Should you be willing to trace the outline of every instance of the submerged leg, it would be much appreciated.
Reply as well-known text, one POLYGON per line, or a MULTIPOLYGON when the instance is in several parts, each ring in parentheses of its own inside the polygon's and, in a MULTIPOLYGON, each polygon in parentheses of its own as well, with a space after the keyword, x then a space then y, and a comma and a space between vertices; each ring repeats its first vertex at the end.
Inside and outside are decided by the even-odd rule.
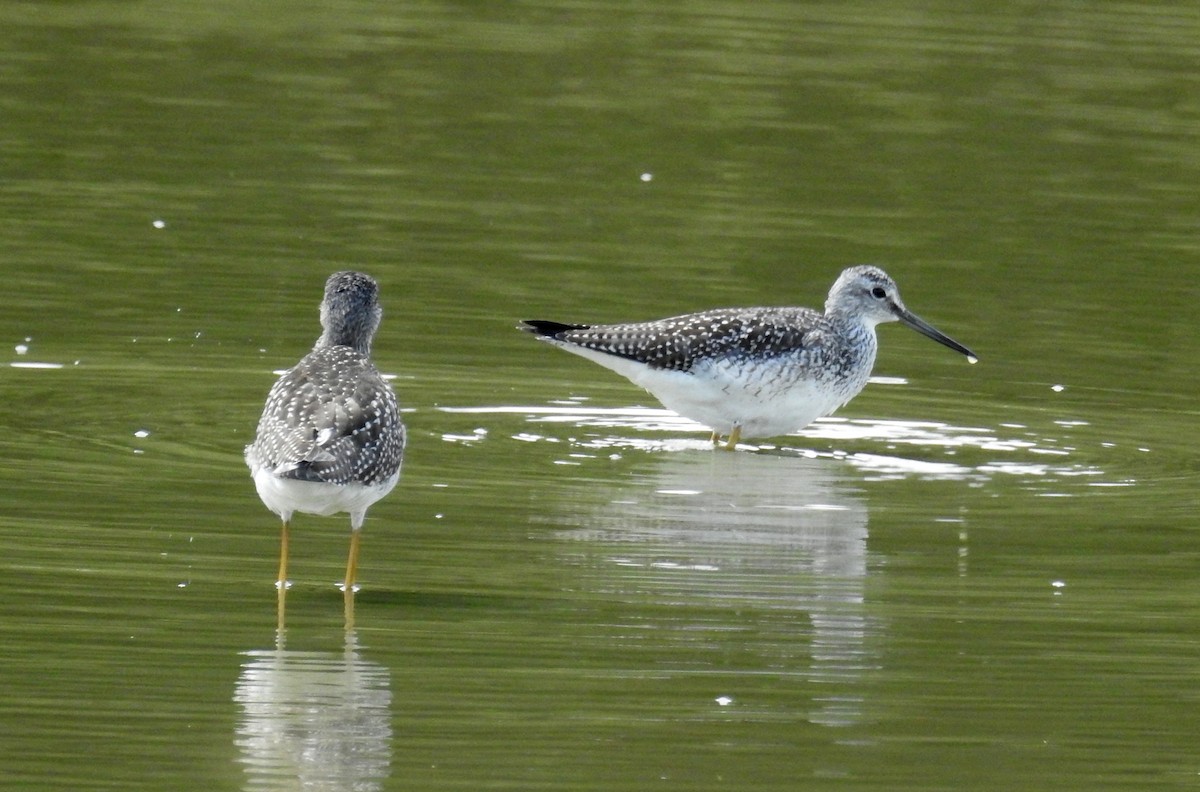
POLYGON ((730 433, 729 438, 724 448, 731 451, 735 449, 741 438, 741 425, 734 425, 730 433))
POLYGON ((720 435, 718 431, 714 430, 711 434, 710 441, 714 446, 719 444, 720 440, 720 435))
POLYGON ((359 528, 352 528, 351 540, 345 576, 343 586, 343 590, 349 592, 353 590, 355 584, 358 560, 361 531, 359 528))
POLYGON ((281 589, 286 588, 287 584, 287 573, 289 546, 289 519, 284 519, 282 523, 279 567, 276 586, 281 589))

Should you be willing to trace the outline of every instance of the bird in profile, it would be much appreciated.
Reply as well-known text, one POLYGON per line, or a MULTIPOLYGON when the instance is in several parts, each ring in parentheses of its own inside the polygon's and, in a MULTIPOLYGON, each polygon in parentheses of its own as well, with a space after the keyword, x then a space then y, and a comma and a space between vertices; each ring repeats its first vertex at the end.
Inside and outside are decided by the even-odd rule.
POLYGON ((323 515, 349 512, 351 525, 351 540, 343 588, 350 593, 355 587, 361 530, 368 509, 392 490, 399 479, 406 438, 395 393, 370 359, 372 342, 382 317, 377 282, 366 274, 349 271, 335 273, 328 278, 319 314, 323 331, 310 352, 276 381, 267 397, 254 442, 245 448, 245 459, 262 502, 283 521, 277 586, 286 589, 290 522, 295 512, 323 515))
POLYGON ((977 362, 975 354, 906 309, 894 280, 878 267, 863 265, 845 269, 831 288, 823 312, 801 307, 762 307, 717 309, 647 322, 599 325, 569 324, 543 320, 525 320, 520 328, 547 342, 613 370, 650 392, 668 409, 710 428, 714 445, 727 435, 730 450, 744 437, 771 437, 795 431, 843 406, 864 388, 872 371, 877 351, 876 324, 898 321, 977 362))

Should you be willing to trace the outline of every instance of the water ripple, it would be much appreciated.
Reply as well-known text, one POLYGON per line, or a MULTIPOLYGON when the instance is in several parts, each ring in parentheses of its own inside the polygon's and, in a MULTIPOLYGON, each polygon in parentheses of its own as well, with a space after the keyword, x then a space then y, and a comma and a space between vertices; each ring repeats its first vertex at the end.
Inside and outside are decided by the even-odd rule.
MULTIPOLYGON (((1001 476, 1024 477, 1103 477, 1104 471, 1096 465, 1077 459, 1076 447, 1062 437, 1051 436, 1017 423, 1002 423, 995 427, 959 426, 941 422, 826 417, 781 441, 741 444, 743 449, 757 453, 842 460, 877 479, 908 478, 981 481, 1001 476)), ((529 425, 544 425, 551 431, 539 432, 526 427, 508 435, 523 442, 568 443, 570 448, 590 451, 668 453, 712 450, 707 428, 664 409, 644 407, 602 408, 576 402, 541 405, 502 405, 471 407, 438 407, 442 413, 523 416, 529 425), (591 430, 636 429, 636 436, 596 433, 563 436, 553 429, 562 426, 591 430), (695 434, 699 437, 659 437, 651 433, 695 434)), ((444 433, 446 442, 476 443, 488 436, 486 429, 477 429, 472 435, 444 433)), ((1051 424, 1065 431, 1081 428, 1081 423, 1056 421, 1051 424)), ((1094 483, 1107 486, 1130 486, 1129 479, 1094 483)), ((577 459, 566 459, 561 464, 578 464, 577 459)))

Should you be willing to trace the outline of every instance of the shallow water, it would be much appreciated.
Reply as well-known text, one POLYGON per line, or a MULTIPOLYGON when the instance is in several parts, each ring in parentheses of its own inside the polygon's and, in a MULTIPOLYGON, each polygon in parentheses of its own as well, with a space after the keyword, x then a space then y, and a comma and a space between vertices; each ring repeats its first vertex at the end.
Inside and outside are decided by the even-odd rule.
POLYGON ((1196 238, 1200 160, 1193 72, 1199 23, 1189 5, 838 4, 518 5, 475 8, 443 3, 96 4, 0 7, 5 298, 0 535, 0 776, 16 789, 899 789, 1192 788, 1200 786, 1196 494, 1196 238), (980 354, 978 367, 896 324, 882 327, 875 381, 840 413, 797 434, 714 453, 705 433, 611 373, 517 333, 518 319, 636 320, 725 305, 819 304, 842 266, 870 260, 888 268, 914 311, 980 354), (404 401, 411 440, 401 485, 369 514, 351 623, 337 588, 349 537, 344 518, 296 520, 285 631, 276 628, 277 521, 259 504, 240 456, 274 376, 312 345, 324 276, 350 266, 379 278, 386 312, 375 355, 404 401))

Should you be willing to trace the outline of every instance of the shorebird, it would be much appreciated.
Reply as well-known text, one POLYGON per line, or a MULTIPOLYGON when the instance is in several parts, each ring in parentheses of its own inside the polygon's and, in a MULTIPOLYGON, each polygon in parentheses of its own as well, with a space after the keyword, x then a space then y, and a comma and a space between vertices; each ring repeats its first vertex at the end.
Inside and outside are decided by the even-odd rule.
POLYGON ((371 345, 382 316, 376 280, 360 272, 336 272, 328 278, 319 312, 323 331, 311 352, 279 378, 269 392, 253 443, 245 448, 245 459, 262 502, 283 521, 277 586, 286 589, 290 522, 295 512, 323 515, 349 512, 351 524, 351 540, 343 588, 348 593, 354 591, 361 530, 368 508, 389 493, 398 481, 407 436, 395 393, 370 359, 371 345))
POLYGON ((525 320, 520 327, 543 340, 613 370, 650 392, 668 409, 710 428, 714 445, 727 435, 730 450, 744 437, 771 437, 795 431, 843 406, 864 388, 872 370, 877 352, 876 324, 898 321, 977 362, 975 354, 906 309, 894 280, 878 267, 862 265, 845 269, 831 288, 823 312, 801 307, 762 307, 717 309, 647 322, 600 325, 569 324, 543 320, 525 320))

